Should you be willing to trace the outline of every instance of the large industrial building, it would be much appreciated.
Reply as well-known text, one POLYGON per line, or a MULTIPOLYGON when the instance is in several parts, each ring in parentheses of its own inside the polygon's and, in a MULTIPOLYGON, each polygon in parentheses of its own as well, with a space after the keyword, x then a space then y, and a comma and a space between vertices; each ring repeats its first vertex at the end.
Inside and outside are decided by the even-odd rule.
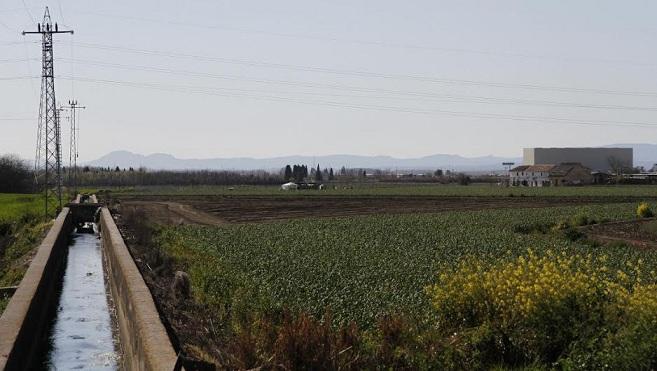
POLYGON ((614 172, 622 168, 628 168, 633 167, 633 148, 525 148, 523 151, 523 165, 542 165, 553 164, 578 163, 595 171, 610 172, 614 172))

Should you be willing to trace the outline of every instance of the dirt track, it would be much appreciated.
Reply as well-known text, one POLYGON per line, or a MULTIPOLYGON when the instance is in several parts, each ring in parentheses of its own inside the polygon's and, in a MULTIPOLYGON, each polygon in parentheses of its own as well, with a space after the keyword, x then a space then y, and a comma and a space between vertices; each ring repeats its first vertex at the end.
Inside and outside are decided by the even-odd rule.
POLYGON ((642 219, 638 220, 614 222, 599 224, 583 228, 589 238, 602 243, 609 243, 620 242, 643 248, 657 248, 657 235, 652 231, 644 229, 644 226, 654 225, 656 221, 655 217, 647 219, 642 219))
POLYGON ((427 213, 460 210, 473 210, 515 208, 530 208, 630 202, 636 202, 640 200, 633 197, 444 197, 408 196, 384 197, 338 197, 334 196, 316 197, 228 196, 181 196, 175 197, 153 196, 144 196, 122 200, 123 207, 140 207, 156 222, 167 224, 191 224, 218 225, 228 223, 259 222, 300 218, 384 214, 427 213))
POLYGON ((151 221, 160 224, 170 224, 177 225, 188 224, 215 225, 226 224, 221 219, 213 215, 197 209, 190 205, 176 202, 164 201, 130 201, 122 204, 122 209, 139 209, 143 210, 151 221))

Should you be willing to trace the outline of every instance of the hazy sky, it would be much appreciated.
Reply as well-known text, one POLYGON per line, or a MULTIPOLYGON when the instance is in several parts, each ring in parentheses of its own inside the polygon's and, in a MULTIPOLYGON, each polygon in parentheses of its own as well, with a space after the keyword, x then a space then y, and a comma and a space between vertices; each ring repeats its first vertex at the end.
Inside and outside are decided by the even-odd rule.
MULTIPOLYGON (((74 97, 88 108, 81 113, 80 155, 82 161, 93 159, 113 150, 123 149, 141 153, 167 152, 183 158, 343 154, 382 154, 405 157, 443 153, 520 156, 522 146, 589 146, 623 142, 654 143, 657 139, 657 1, 501 1, 353 1, 215 1, 72 1, 2 0, 0 8, 0 153, 12 152, 32 160, 34 152, 40 84, 40 47, 37 36, 20 36, 22 29, 34 29, 48 4, 54 21, 75 29, 75 36, 57 35, 55 49, 56 96, 61 104, 74 97)), ((63 120, 64 158, 68 158, 68 123, 63 120)))

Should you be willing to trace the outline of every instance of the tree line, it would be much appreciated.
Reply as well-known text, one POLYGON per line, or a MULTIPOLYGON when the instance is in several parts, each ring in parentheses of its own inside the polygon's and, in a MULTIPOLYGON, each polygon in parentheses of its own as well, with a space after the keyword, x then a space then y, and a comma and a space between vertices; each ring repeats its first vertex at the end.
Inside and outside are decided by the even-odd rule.
POLYGON ((78 172, 77 179, 79 186, 123 186, 154 185, 175 185, 182 186, 205 185, 278 185, 282 182, 281 175, 264 171, 228 171, 206 170, 187 170, 183 171, 163 170, 152 170, 128 168, 129 169, 84 167, 78 172))
POLYGON ((336 180, 336 177, 332 168, 321 169, 319 163, 316 168, 312 168, 309 173, 307 165, 289 165, 289 164, 284 167, 283 174, 284 180, 300 183, 301 182, 314 180, 315 182, 330 181, 336 180))
POLYGON ((4 155, 0 157, 0 193, 31 193, 34 189, 33 171, 29 167, 26 162, 22 161, 18 156, 12 155, 4 155))
MULTIPOLYGON (((158 185, 190 186, 197 185, 276 185, 290 181, 294 182, 359 181, 455 183, 466 185, 473 181, 494 182, 500 179, 496 177, 477 177, 473 179, 465 174, 441 170, 420 174, 399 174, 395 172, 375 169, 362 169, 341 167, 337 172, 332 168, 310 167, 306 165, 295 164, 286 166, 279 171, 240 171, 194 170, 179 171, 167 170, 149 170, 144 168, 94 167, 85 166, 78 169, 77 184, 82 187, 158 185)), ((28 193, 36 191, 33 169, 16 155, 0 155, 0 193, 28 193)), ((63 167, 63 185, 72 185, 72 172, 63 167)))

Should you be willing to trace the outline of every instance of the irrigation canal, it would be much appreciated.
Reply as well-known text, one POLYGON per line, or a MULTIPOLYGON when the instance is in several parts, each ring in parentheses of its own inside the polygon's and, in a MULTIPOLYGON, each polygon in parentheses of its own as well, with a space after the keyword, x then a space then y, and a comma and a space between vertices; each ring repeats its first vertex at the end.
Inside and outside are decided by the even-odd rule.
POLYGON ((117 370, 119 353, 118 332, 115 328, 116 320, 114 316, 115 312, 104 274, 100 237, 95 224, 86 226, 93 229, 80 233, 77 229, 72 233, 58 306, 49 336, 49 348, 44 365, 44 369, 63 370, 92 369, 97 370, 117 370))
POLYGON ((183 370, 182 360, 174 348, 156 308, 153 298, 140 273, 108 209, 96 201, 95 196, 78 198, 62 210, 38 248, 23 278, 0 317, 0 371, 17 370, 183 370))

